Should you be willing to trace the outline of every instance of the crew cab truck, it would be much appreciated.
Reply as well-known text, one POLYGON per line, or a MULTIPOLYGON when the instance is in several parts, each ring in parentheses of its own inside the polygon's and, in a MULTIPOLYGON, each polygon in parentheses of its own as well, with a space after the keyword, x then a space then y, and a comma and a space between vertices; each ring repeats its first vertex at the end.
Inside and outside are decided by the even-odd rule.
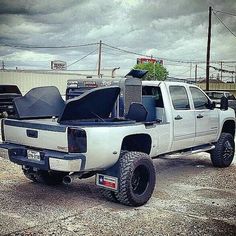
POLYGON ((58 91, 55 87, 35 88, 22 97, 14 100, 15 107, 18 115, 18 119, 3 119, 1 125, 3 142, 0 146, 8 150, 10 161, 22 166, 23 174, 33 182, 42 182, 48 184, 70 183, 74 178, 85 178, 96 175, 96 185, 100 187, 105 199, 131 206, 139 206, 145 204, 150 198, 155 187, 156 173, 152 159, 166 154, 177 153, 191 154, 206 151, 210 153, 212 164, 216 167, 228 167, 233 160, 235 149, 234 139, 235 133, 235 117, 233 109, 216 109, 214 104, 202 90, 196 86, 185 83, 174 82, 144 81, 142 85, 142 94, 141 103, 131 102, 130 107, 123 117, 110 117, 115 103, 118 99, 120 91, 119 86, 111 86, 93 89, 77 97, 64 102, 61 98, 58 91))

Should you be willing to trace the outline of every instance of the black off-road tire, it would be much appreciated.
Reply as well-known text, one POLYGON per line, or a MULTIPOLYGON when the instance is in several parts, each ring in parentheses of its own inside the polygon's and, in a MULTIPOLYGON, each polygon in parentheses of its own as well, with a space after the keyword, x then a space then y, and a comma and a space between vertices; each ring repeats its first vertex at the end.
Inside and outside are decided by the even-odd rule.
POLYGON ((63 179, 69 173, 65 172, 51 171, 38 170, 35 176, 37 182, 52 186, 53 185, 58 185, 62 183, 63 179))
POLYGON ((152 159, 146 154, 141 152, 123 152, 119 160, 119 183, 118 192, 115 192, 115 196, 119 202, 125 205, 132 206, 140 206, 146 203, 150 198, 153 192, 155 186, 156 178, 156 174, 152 159))
POLYGON ((213 166, 224 168, 222 167, 227 167, 232 163, 234 156, 235 150, 235 146, 234 139, 232 135, 228 133, 222 133, 219 139, 215 145, 215 149, 211 151, 211 159, 213 166))
POLYGON ((102 189, 101 187, 100 191, 104 198, 109 201, 117 203, 118 201, 115 195, 115 192, 107 189, 102 189))

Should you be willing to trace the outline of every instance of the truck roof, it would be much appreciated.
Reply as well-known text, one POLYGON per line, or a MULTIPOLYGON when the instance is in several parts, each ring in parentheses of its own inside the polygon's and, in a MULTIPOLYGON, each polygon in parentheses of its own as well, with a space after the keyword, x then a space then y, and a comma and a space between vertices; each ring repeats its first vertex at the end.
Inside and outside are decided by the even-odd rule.
POLYGON ((185 85, 189 86, 191 85, 192 86, 197 86, 193 84, 184 83, 186 82, 169 81, 160 81, 154 80, 152 81, 142 81, 142 85, 151 86, 158 86, 162 83, 174 85, 178 85, 187 86, 185 85))
POLYGON ((217 90, 209 90, 205 91, 207 93, 208 92, 221 93, 231 93, 229 91, 225 91, 217 90))

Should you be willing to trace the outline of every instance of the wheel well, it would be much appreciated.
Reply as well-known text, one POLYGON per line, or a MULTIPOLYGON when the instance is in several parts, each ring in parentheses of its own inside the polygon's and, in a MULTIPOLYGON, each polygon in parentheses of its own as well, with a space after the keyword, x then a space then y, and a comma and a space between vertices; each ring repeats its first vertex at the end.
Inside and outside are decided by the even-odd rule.
POLYGON ((235 135, 235 122, 232 120, 228 120, 227 122, 226 120, 222 128, 222 132, 229 133, 234 137, 235 135))
POLYGON ((132 135, 126 136, 123 140, 121 150, 134 151, 145 152, 143 153, 149 154, 151 150, 151 145, 152 141, 150 136, 146 134, 134 134, 136 135, 132 135))

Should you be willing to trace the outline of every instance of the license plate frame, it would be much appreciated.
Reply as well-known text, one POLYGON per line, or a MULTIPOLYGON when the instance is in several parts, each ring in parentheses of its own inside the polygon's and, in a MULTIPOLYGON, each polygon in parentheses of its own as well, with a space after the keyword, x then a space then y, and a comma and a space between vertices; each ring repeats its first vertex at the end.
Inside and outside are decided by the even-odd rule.
POLYGON ((30 160, 40 161, 41 160, 40 153, 39 151, 35 151, 35 150, 28 149, 27 152, 27 158, 30 160))
POLYGON ((102 174, 96 174, 96 185, 100 187, 114 191, 118 191, 118 178, 113 176, 110 176, 102 174))

